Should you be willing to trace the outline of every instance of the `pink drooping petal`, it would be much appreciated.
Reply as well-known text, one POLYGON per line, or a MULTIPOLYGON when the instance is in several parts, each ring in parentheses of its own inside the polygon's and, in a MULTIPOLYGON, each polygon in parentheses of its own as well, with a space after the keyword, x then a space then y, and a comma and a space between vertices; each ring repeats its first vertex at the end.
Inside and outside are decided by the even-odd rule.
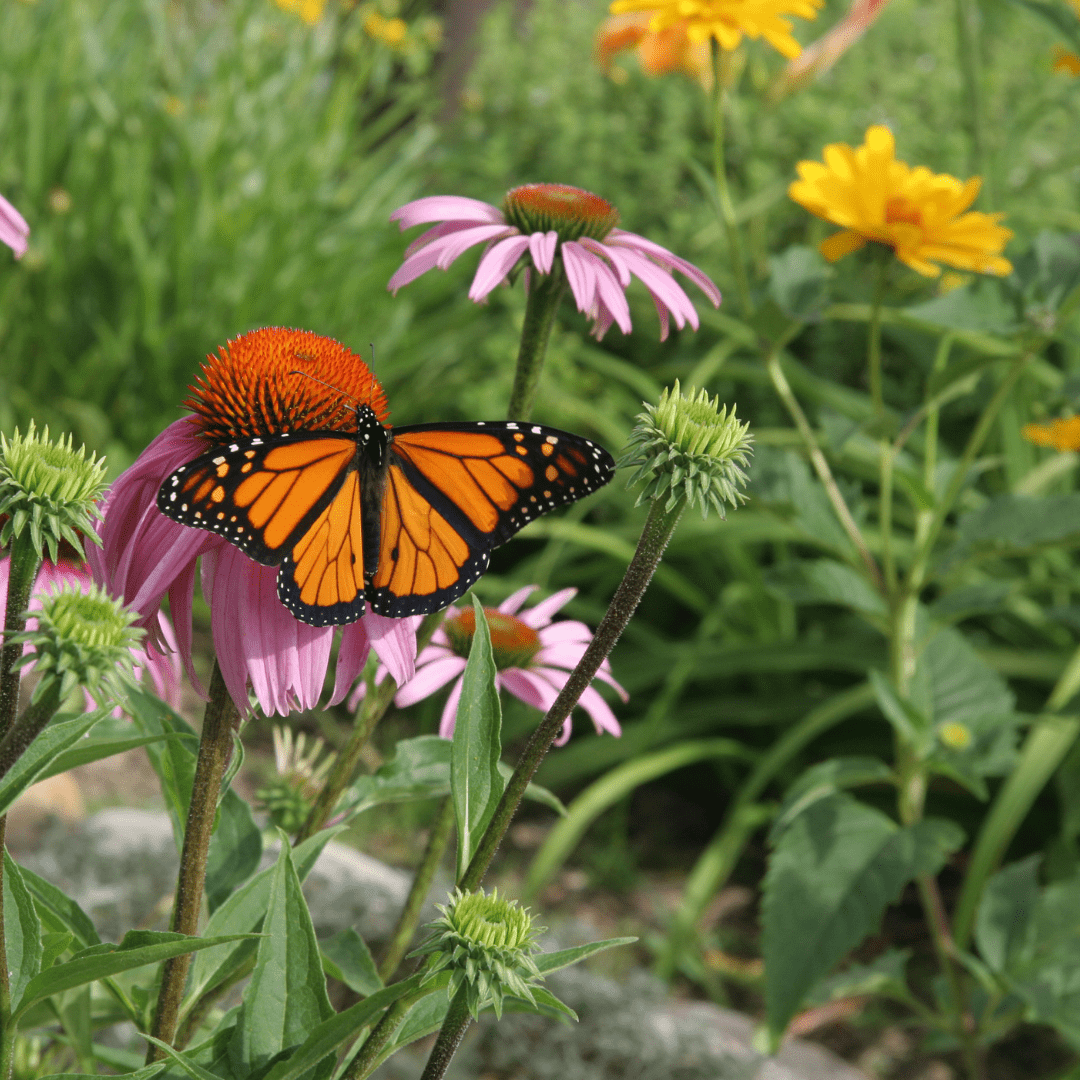
POLYGON ((472 227, 474 223, 463 221, 444 222, 429 229, 411 242, 405 250, 404 257, 407 258, 437 239, 472 227))
POLYGON ((611 313, 604 305, 600 305, 595 318, 591 332, 598 342, 602 341, 607 332, 614 323, 614 319, 611 313))
MULTIPOLYGON (((617 737, 621 736, 621 727, 613 712, 597 691, 591 686, 585 689, 578 703, 590 716, 598 733, 609 732, 617 737)), ((541 675, 561 691, 570 677, 570 672, 552 668, 535 669, 534 674, 541 675)))
POLYGON ((335 674, 335 684, 327 706, 333 706, 344 700, 350 688, 363 670, 371 647, 365 618, 341 627, 341 635, 335 674))
POLYGON ((587 251, 576 242, 571 241, 562 243, 561 251, 564 268, 579 312, 589 314, 593 306, 596 288, 596 280, 593 268, 594 264, 587 251))
POLYGON ((403 686, 415 676, 417 653, 416 631, 423 617, 389 618, 368 610, 363 618, 373 649, 383 665, 399 686, 403 686))
POLYGON ((436 239, 406 259, 388 282, 388 290, 395 292, 431 269, 437 268, 445 270, 461 255, 472 247, 517 231, 503 224, 471 226, 436 239))
POLYGON ((624 334, 629 333, 632 328, 629 307, 622 287, 607 262, 588 251, 589 257, 593 260, 596 283, 596 297, 598 308, 605 311, 605 320, 608 316, 616 322, 624 334))
POLYGON ((571 670, 576 667, 587 647, 588 642, 561 642, 548 645, 538 651, 534 659, 535 665, 547 667, 551 666, 571 670))
POLYGON ((652 297, 657 311, 661 329, 660 340, 662 342, 666 341, 669 335, 670 329, 670 313, 668 308, 658 297, 653 294, 652 297))
POLYGON ((481 302, 498 284, 503 281, 523 253, 529 246, 529 238, 519 235, 514 235, 495 243, 482 257, 468 295, 475 302, 481 302))
POLYGON ((631 279, 631 272, 622 252, 616 247, 606 245, 589 237, 582 237, 578 242, 588 250, 607 261, 612 265, 622 288, 629 286, 631 279))
POLYGON ((558 692, 549 681, 542 677, 537 671, 532 669, 509 668, 499 673, 500 683, 507 691, 528 705, 546 713, 554 702, 558 692))
POLYGON ((28 223, 9 201, 0 195, 0 241, 10 247, 14 253, 16 259, 20 259, 25 253, 28 247, 27 240, 30 231, 28 223))
POLYGON ((440 736, 447 739, 452 738, 456 722, 456 715, 462 692, 463 679, 459 679, 451 689, 441 717, 439 732, 440 736))
POLYGON ((171 624, 164 616, 159 614, 158 636, 162 639, 165 649, 160 651, 149 644, 135 653, 136 659, 136 675, 140 678, 142 672, 149 674, 157 696, 175 709, 179 709, 181 704, 181 691, 180 682, 181 668, 179 660, 177 643, 171 624))
POLYGON ((703 291, 716 308, 720 305, 721 299, 720 291, 708 276, 695 266, 652 241, 633 233, 615 228, 605 238, 605 247, 622 247, 637 250, 653 258, 664 267, 681 272, 703 291))
POLYGON ((401 687, 395 698, 395 703, 398 708, 405 708, 427 697, 464 672, 466 665, 465 658, 455 655, 449 655, 418 667, 415 676, 401 687))
POLYGON ((544 647, 567 642, 581 644, 588 644, 592 639, 593 633, 586 624, 575 620, 564 620, 549 625, 541 629, 539 634, 541 642, 544 647))
POLYGON ((532 260, 537 270, 543 274, 549 274, 553 265, 558 242, 558 234, 554 231, 549 231, 545 233, 536 232, 529 235, 529 244, 532 260))
POLYGON ((669 272, 665 270, 638 253, 634 252, 628 255, 631 267, 634 273, 647 287, 655 300, 662 302, 674 317, 677 325, 681 329, 687 322, 696 330, 700 322, 696 310, 689 298, 669 272))
POLYGON ((503 214, 497 207, 471 198, 456 196, 429 196, 405 204, 394 211, 390 216, 390 221, 398 221, 402 230, 421 224, 439 221, 457 221, 487 223, 504 222, 503 214))
POLYGON ((520 617, 525 624, 537 630, 548 626, 552 617, 566 605, 579 591, 572 587, 563 589, 555 593, 524 613, 520 617))
POLYGON ((193 633, 192 618, 193 599, 196 565, 193 559, 174 580, 168 592, 170 610, 174 623, 177 645, 187 675, 198 695, 204 699, 208 699, 208 692, 195 673, 192 658, 193 633))
MULTIPOLYGON (((514 592, 499 605, 497 610, 504 614, 516 615, 529 596, 540 587, 536 585, 527 585, 514 592)), ((534 626, 527 617, 522 619, 527 625, 534 626)))

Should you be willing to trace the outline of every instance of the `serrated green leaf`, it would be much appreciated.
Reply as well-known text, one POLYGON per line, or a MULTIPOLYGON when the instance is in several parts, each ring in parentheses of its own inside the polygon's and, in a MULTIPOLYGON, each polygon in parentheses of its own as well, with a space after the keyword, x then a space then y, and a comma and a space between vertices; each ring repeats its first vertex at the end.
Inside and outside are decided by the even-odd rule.
POLYGON ((111 945, 96 946, 86 950, 69 960, 39 973, 28 983, 19 1007, 20 1014, 36 1001, 60 992, 103 978, 190 952, 195 952, 239 939, 241 935, 211 938, 194 937, 178 934, 153 934, 149 932, 130 932, 119 946, 111 945))
POLYGON ((291 856, 291 849, 282 833, 282 847, 271 881, 268 903, 251 980, 246 990, 230 1048, 230 1058, 236 1075, 243 1077, 264 1067, 280 1053, 300 1043, 312 1029, 333 1014, 326 990, 326 983, 314 929, 291 856))
POLYGON ((982 958, 993 971, 1003 973, 1011 959, 1030 945, 1029 930, 1039 899, 1038 869, 1042 859, 1041 854, 1035 854, 1005 867, 991 877, 985 887, 976 918, 975 941, 982 958))
POLYGON ((816 802, 784 832, 772 854, 764 883, 763 934, 768 1025, 773 1039, 778 1040, 812 986, 867 935, 875 930, 887 905, 896 900, 905 884, 917 876, 936 874, 950 852, 963 843, 963 833, 954 823, 929 818, 901 829, 890 818, 842 793, 816 802))
POLYGON ((533 958, 540 973, 545 976, 553 972, 568 967, 602 951, 615 947, 633 944, 639 939, 635 937, 620 937, 588 943, 580 946, 547 953, 536 954, 533 958))
POLYGON ((347 985, 351 989, 365 998, 384 988, 368 945, 355 929, 350 926, 322 943, 322 953, 327 973, 347 985))
POLYGON ((957 522, 956 542, 942 557, 942 571, 949 570, 965 559, 990 556, 1001 557, 1025 555, 1046 547, 1073 546, 1080 543, 1080 493, 1072 493, 1037 497, 1013 494, 998 495, 978 510, 961 515, 957 522))
POLYGON ((870 584, 860 572, 847 565, 830 559, 796 561, 784 566, 773 567, 764 576, 770 590, 798 604, 833 604, 847 607, 875 618, 883 618, 888 614, 884 599, 870 584))
POLYGON ((491 818, 504 789, 504 782, 499 769, 501 750, 501 710, 489 629, 482 605, 473 597, 476 624, 466 668, 462 678, 462 690, 451 747, 451 785, 457 828, 457 880, 461 879, 472 857, 475 845, 491 818))
POLYGON ((840 791, 864 785, 879 783, 890 783, 894 780, 892 770, 879 759, 866 756, 853 756, 833 758, 816 764, 807 769, 789 788, 772 827, 770 843, 775 844, 783 830, 788 827, 795 818, 816 802, 840 791))
POLYGON ((42 929, 31 894, 24 880, 19 867, 5 849, 3 853, 3 930, 5 936, 11 1007, 13 1012, 18 1011, 20 1001, 29 983, 41 972, 43 951, 42 944, 42 929))

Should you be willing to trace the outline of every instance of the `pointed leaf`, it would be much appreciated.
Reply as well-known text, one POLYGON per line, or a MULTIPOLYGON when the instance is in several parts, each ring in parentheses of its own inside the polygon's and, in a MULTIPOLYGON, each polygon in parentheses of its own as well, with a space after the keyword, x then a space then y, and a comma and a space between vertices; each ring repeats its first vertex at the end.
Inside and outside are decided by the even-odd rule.
POLYGON ((817 801, 843 790, 863 785, 879 783, 892 783, 893 777, 892 771, 881 759, 865 756, 833 758, 809 767, 789 788, 771 830, 770 843, 775 844, 783 830, 802 813, 817 801))
POLYGON ((143 1038, 160 1048, 173 1063, 178 1066, 194 1080, 223 1080, 223 1078, 211 1072, 192 1061, 190 1055, 176 1051, 168 1044, 150 1035, 142 1034, 143 1038))
POLYGON ((34 898, 38 913, 44 924, 55 930, 69 930, 74 936, 75 942, 82 947, 100 944, 100 938, 93 923, 79 905, 56 886, 26 868, 21 868, 24 881, 34 898))
POLYGON ((577 963, 602 951, 615 947, 633 944, 639 939, 635 937, 619 937, 590 943, 576 947, 535 955, 534 960, 538 969, 543 976, 577 963))
POLYGON ((962 844, 963 832, 951 822, 927 818, 908 828, 900 828, 890 818, 842 793, 816 802, 783 833, 768 863, 763 910, 763 950, 766 972, 766 1002, 769 1028, 774 1040, 779 1038, 811 987, 868 934, 876 930, 886 906, 896 900, 905 884, 916 876, 936 874, 950 852, 962 844))
POLYGON ((12 1012, 17 1011, 23 994, 31 980, 40 973, 42 964, 42 929, 32 897, 18 866, 5 849, 3 853, 3 929, 5 938, 12 1012))
POLYGON ((884 716, 897 733, 907 742, 918 748, 924 754, 928 748, 932 737, 930 720, 917 709, 911 701, 899 698, 890 682, 879 672, 873 669, 869 674, 877 702, 884 716))
MULTIPOLYGON (((167 1062, 160 1061, 132 1072, 118 1074, 114 1076, 112 1080, 151 1080, 167 1067, 167 1062)), ((47 1074, 38 1080, 100 1080, 100 1076, 95 1074, 69 1073, 47 1074)))
POLYGON ((499 770, 501 718, 501 709, 489 630, 482 606, 474 596, 473 600, 476 622, 469 658, 462 680, 462 689, 451 750, 451 781, 457 827, 457 880, 461 878, 471 860, 475 845, 491 818, 504 789, 504 781, 499 770))
POLYGON ((302 1042, 312 1029, 334 1013, 327 995, 325 979, 314 929, 291 856, 291 850, 282 833, 282 847, 274 872, 254 969, 244 997, 230 1049, 230 1058, 237 1076, 245 1076, 269 1063, 276 1055, 302 1042))
POLYGON ((42 934, 42 957, 41 966, 42 970, 52 966, 68 949, 74 941, 74 935, 68 931, 59 931, 57 932, 47 932, 42 934))
POLYGON ((982 958, 993 971, 1000 973, 1004 972, 1010 960, 1028 946, 1031 922, 1039 901, 1038 869, 1042 858, 1041 854, 1036 854, 1008 866, 997 872, 986 884, 977 914, 975 940, 982 958))
POLYGON ((208 854, 205 890, 209 910, 212 914, 258 867, 262 854, 262 834, 252 815, 250 805, 229 787, 222 798, 208 854))
POLYGON ((322 943, 322 952, 327 973, 347 985, 350 989, 364 997, 370 996, 384 987, 367 944, 355 929, 351 927, 340 932, 322 943))

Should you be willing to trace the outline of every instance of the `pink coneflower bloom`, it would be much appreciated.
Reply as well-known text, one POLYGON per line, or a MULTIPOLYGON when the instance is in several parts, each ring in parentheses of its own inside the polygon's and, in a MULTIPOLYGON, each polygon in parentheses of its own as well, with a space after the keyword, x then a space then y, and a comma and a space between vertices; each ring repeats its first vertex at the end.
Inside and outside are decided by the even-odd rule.
POLYGON ((662 341, 668 336, 669 315, 680 329, 688 322, 696 331, 700 323, 695 308, 671 273, 676 269, 696 284, 716 307, 721 302, 718 288, 701 270, 648 239, 618 228, 619 213, 607 200, 575 187, 558 184, 530 184, 515 188, 506 194, 502 209, 474 199, 456 196, 430 196, 403 205, 390 216, 403 230, 420 224, 440 222, 411 243, 402 266, 393 275, 387 287, 393 292, 435 267, 445 270, 468 249, 479 244, 487 244, 469 291, 469 298, 479 303, 519 265, 544 275, 564 273, 579 310, 593 322, 593 331, 599 340, 614 322, 624 334, 631 331, 630 310, 624 294, 633 274, 641 280, 652 296, 660 317, 662 341))
MULTIPOLYGON (((521 612, 523 603, 538 586, 527 586, 510 595, 497 609, 485 608, 497 671, 497 685, 529 705, 547 713, 593 637, 585 623, 569 620, 552 622, 552 618, 578 591, 573 588, 564 589, 526 611, 521 612)), ((453 734, 462 687, 462 678, 475 629, 475 614, 472 608, 463 609, 448 608, 447 617, 417 659, 415 677, 398 691, 394 702, 400 709, 415 703, 456 679, 442 712, 440 735, 449 739, 453 734)), ((590 715, 598 733, 621 735, 621 727, 611 709, 594 687, 587 687, 578 704, 590 715)), ((611 685, 625 702, 627 694, 612 675, 607 659, 596 676, 611 685)), ((568 717, 556 745, 564 745, 571 733, 571 721, 568 717)))
MULTIPOLYGON (((141 615, 140 624, 152 631, 163 599, 168 596, 180 654, 193 684, 204 693, 191 667, 191 611, 197 560, 201 559, 201 589, 210 606, 214 649, 227 688, 242 714, 249 713, 248 685, 265 715, 313 708, 320 698, 330 660, 334 626, 316 627, 295 619, 277 596, 277 567, 258 564, 217 534, 173 522, 156 508, 157 492, 168 475, 229 436, 234 424, 251 424, 269 417, 286 429, 300 429, 327 396, 335 410, 342 399, 368 394, 374 381, 364 363, 337 343, 308 332, 270 329, 241 336, 207 362, 189 403, 197 412, 168 426, 115 482, 104 502, 100 550, 89 549, 94 577, 141 615), (278 377, 280 365, 294 364, 300 354, 315 377, 302 381, 300 390, 278 377)), ((389 619, 368 611, 359 621, 343 626, 331 705, 344 699, 372 648, 400 685, 414 674, 416 619, 389 619)))
MULTIPOLYGON (((175 655, 176 641, 171 624, 162 612, 157 612, 153 638, 165 648, 158 648, 148 640, 145 646, 131 649, 135 678, 141 680, 148 676, 156 694, 174 708, 180 707, 180 669, 175 655)), ((94 581, 87 563, 61 557, 56 564, 45 558, 39 571, 28 607, 30 612, 42 609, 42 597, 68 584, 74 584, 85 595, 94 581)), ((6 608, 10 567, 10 558, 0 558, 0 612, 6 608)), ((27 621, 27 630, 37 629, 37 620, 31 615, 27 621)), ((32 666, 21 669, 24 676, 32 670, 32 666)), ((87 707, 94 708, 88 694, 87 707)), ((23 652, 29 651, 31 647, 28 643, 23 652)))
POLYGON ((17 260, 25 254, 28 246, 27 239, 30 230, 29 226, 21 215, 4 197, 0 195, 0 241, 12 249, 17 260))

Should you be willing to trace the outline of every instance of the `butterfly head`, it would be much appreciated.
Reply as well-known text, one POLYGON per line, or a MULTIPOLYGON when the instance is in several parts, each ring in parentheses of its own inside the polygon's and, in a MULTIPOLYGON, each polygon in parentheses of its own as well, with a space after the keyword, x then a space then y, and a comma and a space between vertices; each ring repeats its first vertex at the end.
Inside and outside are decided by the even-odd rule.
POLYGON ((384 392, 361 357, 332 339, 306 331, 266 327, 238 337, 208 357, 185 405, 192 409, 198 433, 209 445, 225 445, 238 439, 272 436, 307 431, 335 431, 362 436, 360 426, 373 420, 381 425, 388 418, 384 392))

